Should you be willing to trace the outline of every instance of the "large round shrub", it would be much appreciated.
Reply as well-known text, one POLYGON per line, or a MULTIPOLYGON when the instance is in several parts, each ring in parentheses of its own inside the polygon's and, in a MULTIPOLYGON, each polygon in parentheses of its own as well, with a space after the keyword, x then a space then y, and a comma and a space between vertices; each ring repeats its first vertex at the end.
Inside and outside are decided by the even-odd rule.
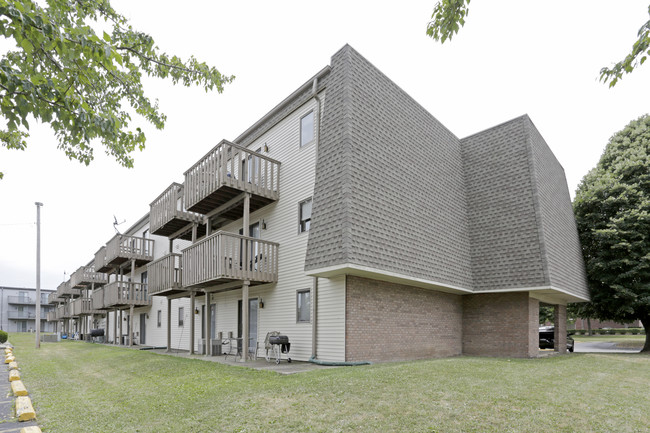
POLYGON ((8 333, 5 331, 0 330, 0 344, 3 343, 5 343, 8 339, 8 333))

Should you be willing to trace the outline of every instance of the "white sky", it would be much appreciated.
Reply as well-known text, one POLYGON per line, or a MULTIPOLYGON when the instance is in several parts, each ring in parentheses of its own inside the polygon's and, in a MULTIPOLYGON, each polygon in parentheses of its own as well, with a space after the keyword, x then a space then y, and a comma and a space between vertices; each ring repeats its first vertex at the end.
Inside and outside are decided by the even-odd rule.
POLYGON ((94 253, 113 236, 113 215, 127 222, 120 227, 124 230, 149 211, 149 204, 173 181, 183 182, 183 172, 223 138, 232 140, 331 61, 330 57, 347 42, 461 138, 511 119, 527 112, 565 169, 572 196, 581 178, 596 164, 610 136, 649 110, 650 66, 645 65, 611 89, 598 82, 600 67, 612 64, 628 53, 640 26, 648 19, 648 0, 605 1, 599 0, 558 1, 472 0, 467 24, 452 41, 440 46, 424 33, 436 0, 399 2, 370 1, 282 2, 257 1, 225 2, 205 1, 113 0, 114 7, 130 18, 135 28, 150 33, 162 50, 186 57, 192 55, 237 78, 221 95, 194 88, 174 87, 166 82, 147 80, 147 94, 158 98, 163 112, 169 116, 166 128, 159 132, 142 122, 148 138, 146 151, 135 153, 135 169, 124 169, 97 148, 95 161, 88 167, 67 159, 57 148, 53 133, 46 127, 33 124, 27 152, 0 150, 0 169, 6 176, 0 183, 0 286, 35 287, 36 201, 42 202, 42 272, 41 287, 55 289, 66 275, 93 259, 94 253))

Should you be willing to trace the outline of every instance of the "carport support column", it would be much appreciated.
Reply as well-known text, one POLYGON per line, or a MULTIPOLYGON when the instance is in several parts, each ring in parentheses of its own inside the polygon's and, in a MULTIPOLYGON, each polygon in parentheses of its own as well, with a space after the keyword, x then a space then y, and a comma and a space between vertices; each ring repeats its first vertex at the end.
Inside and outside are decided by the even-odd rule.
POLYGON ((567 317, 566 305, 558 305, 554 305, 554 350, 560 353, 566 353, 567 349, 567 331, 566 327, 567 317))
POLYGON ((210 293, 204 290, 205 298, 205 315, 204 320, 205 338, 206 344, 205 355, 208 356, 212 355, 212 346, 210 341, 212 337, 210 328, 211 320, 210 297, 210 293))
POLYGON ((167 348, 166 352, 171 352, 171 306, 172 302, 171 298, 167 298, 167 348))
POLYGON ((189 346, 190 344, 189 351, 190 355, 192 355, 196 352, 194 351, 195 329, 195 292, 191 290, 190 295, 190 325, 189 346))

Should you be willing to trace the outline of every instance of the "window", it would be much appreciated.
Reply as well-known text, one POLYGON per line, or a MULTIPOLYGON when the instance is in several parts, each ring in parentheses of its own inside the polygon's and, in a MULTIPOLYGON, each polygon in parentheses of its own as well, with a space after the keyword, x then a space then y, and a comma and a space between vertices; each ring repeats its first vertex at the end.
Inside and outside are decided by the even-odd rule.
POLYGON ((297 322, 310 322, 310 290, 309 289, 305 290, 301 290, 297 292, 297 322))
POLYGON ((179 327, 183 327, 184 325, 184 307, 179 307, 178 310, 178 325, 179 327))
POLYGON ((157 327, 159 328, 161 327, 162 319, 162 312, 161 310, 157 310, 157 327))
POLYGON ((312 199, 310 198, 299 204, 299 233, 302 233, 308 231, 310 227, 311 218, 312 210, 312 199))
POLYGON ((300 145, 301 147, 309 143, 314 140, 314 112, 312 111, 306 115, 301 118, 300 123, 300 145))

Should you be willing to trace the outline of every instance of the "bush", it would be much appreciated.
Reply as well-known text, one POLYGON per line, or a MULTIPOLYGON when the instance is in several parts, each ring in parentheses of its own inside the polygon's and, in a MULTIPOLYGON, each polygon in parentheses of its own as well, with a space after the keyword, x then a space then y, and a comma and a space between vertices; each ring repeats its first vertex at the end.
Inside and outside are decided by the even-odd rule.
POLYGON ((5 343, 8 339, 8 334, 6 331, 0 330, 0 344, 3 343, 5 343))

